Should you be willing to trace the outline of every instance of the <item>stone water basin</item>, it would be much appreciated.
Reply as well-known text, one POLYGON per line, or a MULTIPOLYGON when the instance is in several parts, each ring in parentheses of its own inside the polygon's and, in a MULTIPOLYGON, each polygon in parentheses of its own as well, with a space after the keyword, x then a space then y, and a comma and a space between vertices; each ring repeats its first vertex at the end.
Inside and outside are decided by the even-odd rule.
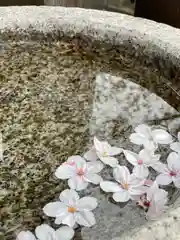
MULTIPOLYGON (((145 123, 153 126, 157 125, 168 130, 174 137, 179 130, 180 118, 179 112, 180 108, 179 84, 178 79, 179 74, 178 65, 179 61, 177 40, 180 36, 179 30, 160 24, 119 14, 87 10, 44 7, 12 7, 0 9, 0 124, 3 137, 3 145, 4 151, 0 174, 0 230, 2 239, 15 239, 16 234, 21 230, 29 229, 33 231, 36 226, 44 222, 56 227, 52 220, 43 214, 42 209, 46 203, 58 199, 59 193, 67 187, 66 181, 59 181, 54 175, 55 169, 71 155, 82 154, 92 145, 92 139, 94 135, 109 141, 109 143, 138 152, 140 148, 129 141, 129 136, 138 124, 145 123), (169 40, 165 38, 167 32, 171 36, 169 40)), ((110 195, 102 193, 98 186, 91 185, 88 189, 81 193, 94 196, 98 199, 99 205, 95 212, 97 223, 94 227, 78 229, 74 239, 83 239, 87 240, 100 239, 145 239, 150 240, 163 238, 173 231, 168 239, 178 239, 178 232, 179 190, 171 186, 167 188, 169 192, 169 211, 163 218, 156 222, 147 222, 143 212, 133 202, 123 205, 116 204, 111 200, 110 195)), ((102 173, 104 179, 112 180, 112 173, 109 168, 105 168, 102 173)), ((163 145, 160 149, 162 159, 166 159, 170 149, 163 145)), ((122 155, 119 159, 120 164, 128 164, 122 155)))

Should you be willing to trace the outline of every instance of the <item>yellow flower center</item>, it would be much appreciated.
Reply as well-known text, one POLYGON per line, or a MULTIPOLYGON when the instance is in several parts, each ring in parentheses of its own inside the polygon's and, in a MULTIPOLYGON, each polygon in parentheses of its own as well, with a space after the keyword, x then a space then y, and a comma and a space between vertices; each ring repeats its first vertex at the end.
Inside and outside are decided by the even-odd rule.
POLYGON ((76 208, 72 207, 68 207, 68 212, 70 213, 74 213, 78 210, 76 208))
POLYGON ((129 185, 127 183, 123 183, 122 185, 121 183, 121 187, 124 189, 128 190, 129 189, 129 185))
POLYGON ((103 155, 105 157, 109 156, 107 152, 104 152, 103 155))

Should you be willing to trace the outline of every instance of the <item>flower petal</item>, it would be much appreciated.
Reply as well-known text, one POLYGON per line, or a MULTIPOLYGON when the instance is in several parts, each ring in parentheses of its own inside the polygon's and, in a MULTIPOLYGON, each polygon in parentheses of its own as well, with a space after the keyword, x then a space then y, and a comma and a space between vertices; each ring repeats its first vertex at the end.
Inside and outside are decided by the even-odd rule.
POLYGON ((112 197, 113 197, 113 199, 117 202, 125 202, 129 201, 130 197, 130 195, 128 191, 122 190, 124 191, 114 193, 112 197))
POLYGON ((87 211, 88 209, 88 211, 92 210, 96 208, 98 204, 97 199, 93 197, 84 197, 80 199, 77 204, 77 207, 79 211, 83 210, 87 211))
POLYGON ((72 163, 73 161, 73 163, 82 162, 84 163, 85 161, 81 156, 77 155, 72 155, 74 156, 70 156, 67 160, 68 163, 72 163))
POLYGON ((180 153, 180 142, 175 142, 170 144, 170 148, 174 151, 178 153, 180 153))
POLYGON ((147 200, 150 201, 153 199, 154 194, 160 190, 158 185, 156 181, 154 181, 152 185, 147 189, 147 200))
POLYGON ((104 149, 101 141, 99 141, 97 137, 94 137, 94 146, 97 152, 103 153, 104 151, 104 149))
POLYGON ((73 228, 76 222, 75 215, 76 214, 68 213, 64 219, 62 220, 62 224, 67 225, 72 228, 73 228))
POLYGON ((180 155, 174 152, 171 152, 168 156, 167 160, 168 166, 169 169, 173 171, 180 171, 180 155))
POLYGON ((136 144, 139 145, 148 145, 149 140, 151 137, 151 128, 148 126, 144 124, 142 124, 138 125, 135 129, 135 132, 137 133, 132 133, 129 138, 131 142, 136 144))
POLYGON ((108 155, 110 156, 114 156, 119 154, 124 150, 122 148, 114 147, 110 147, 109 151, 107 151, 108 155))
POLYGON ((152 220, 156 220, 158 218, 163 214, 167 207, 164 205, 167 204, 168 198, 167 199, 168 194, 165 190, 161 189, 160 190, 158 186, 155 181, 155 183, 153 187, 154 188, 151 195, 151 205, 148 210, 147 215, 148 218, 152 220))
POLYGON ((53 228, 46 224, 41 224, 40 226, 36 227, 35 232, 36 236, 38 239, 39 240, 45 240, 54 239, 55 234, 55 230, 53 228))
POLYGON ((94 144, 97 154, 99 158, 103 156, 105 152, 109 157, 110 157, 118 154, 122 152, 122 148, 112 147, 111 146, 107 141, 99 141, 95 136, 94 138, 94 144))
POLYGON ((152 140, 145 140, 143 146, 144 144, 144 148, 149 151, 155 151, 158 147, 158 143, 157 143, 152 140))
POLYGON ((178 132, 177 136, 178 138, 179 143, 180 141, 180 132, 178 132))
POLYGON ((151 205, 148 210, 146 214, 147 221, 148 220, 158 220, 158 218, 160 218, 164 212, 166 208, 165 207, 165 206, 160 207, 162 208, 156 209, 156 205, 152 203, 151 204, 151 205))
POLYGON ((100 159, 103 163, 112 167, 116 167, 117 163, 118 165, 118 160, 114 157, 101 157, 100 159))
POLYGON ((144 184, 146 186, 151 187, 153 185, 153 181, 150 179, 145 179, 144 184))
POLYGON ((86 174, 86 177, 85 177, 87 181, 88 182, 92 183, 96 185, 103 181, 102 177, 97 174, 86 174))
POLYGON ((71 240, 73 237, 75 233, 73 229, 67 226, 64 226, 56 230, 55 235, 56 235, 56 239, 61 240, 71 240))
POLYGON ((98 173, 102 170, 104 166, 102 162, 98 161, 94 162, 88 162, 87 165, 87 172, 90 173, 98 173))
POLYGON ((158 162, 161 156, 160 154, 154 154, 156 155, 152 155, 151 157, 151 161, 152 162, 146 163, 147 165, 152 167, 152 166, 158 162))
POLYGON ((100 186, 103 191, 108 192, 117 192, 121 190, 121 188, 119 184, 114 182, 108 181, 102 181, 104 182, 100 182, 100 186))
POLYGON ((44 206, 43 210, 46 215, 50 217, 56 217, 59 213, 59 212, 63 211, 62 212, 66 211, 66 205, 65 207, 64 203, 62 203, 58 201, 57 202, 53 202, 49 203, 44 206))
POLYGON ((144 185, 145 183, 145 179, 138 178, 133 174, 131 174, 129 178, 129 185, 131 185, 133 187, 140 187, 144 185))
POLYGON ((136 177, 139 178, 144 179, 148 177, 149 173, 148 167, 147 167, 143 165, 138 165, 134 167, 133 170, 133 175, 134 173, 136 177))
POLYGON ((126 166, 122 166, 118 165, 117 167, 113 169, 113 175, 116 181, 118 181, 120 183, 128 183, 130 179, 130 173, 127 167, 126 166))
POLYGON ((162 129, 155 129, 157 130, 153 130, 152 133, 153 138, 155 141, 156 142, 160 144, 169 144, 173 141, 172 137, 169 133, 162 129))
POLYGON ((35 236, 29 231, 22 231, 17 235, 16 240, 36 240, 35 236))
POLYGON ((60 179, 68 179, 75 175, 76 170, 74 166, 71 166, 66 163, 63 163, 62 165, 57 168, 55 172, 55 176, 60 179))
POLYGON ((164 174, 163 173, 159 174, 156 178, 156 182, 160 185, 169 185, 172 181, 172 177, 167 174, 164 174))
POLYGON ((88 161, 93 161, 93 162, 97 160, 98 158, 97 153, 96 155, 96 150, 93 146, 91 149, 84 154, 84 158, 88 161))
POLYGON ((69 205, 73 205, 77 203, 76 202, 79 200, 79 196, 78 193, 74 190, 70 189, 67 189, 61 192, 59 197, 61 201, 69 206, 69 205))
POLYGON ((155 202, 157 207, 160 208, 161 206, 166 204, 168 200, 167 195, 168 197, 168 192, 163 189, 159 189, 159 191, 157 192, 155 192, 154 197, 155 202))
POLYGON ((88 181, 83 177, 79 176, 77 176, 68 180, 68 184, 70 188, 76 190, 76 191, 80 191, 86 189, 88 185, 88 181))
POLYGON ((143 145, 145 141, 146 141, 148 140, 144 137, 146 136, 141 136, 140 134, 136 133, 132 133, 129 138, 132 143, 139 145, 143 145))
POLYGON ((128 150, 125 150, 123 151, 126 158, 130 163, 134 166, 138 165, 138 160, 140 160, 139 155, 133 152, 128 150))
POLYGON ((66 217, 68 213, 68 209, 67 207, 66 211, 63 212, 63 211, 58 214, 58 216, 56 216, 55 223, 55 224, 59 225, 63 223, 62 222, 66 217))
POLYGON ((133 199, 133 196, 137 196, 135 197, 142 195, 146 192, 147 192, 148 187, 147 186, 143 186, 133 187, 131 186, 129 189, 129 193, 132 197, 133 199))
POLYGON ((147 200, 151 201, 152 200, 155 193, 159 192, 159 190, 160 190, 158 185, 156 181, 154 181, 154 183, 148 188, 147 193, 147 200))
POLYGON ((178 188, 180 188, 180 177, 176 178, 173 178, 174 185, 178 188))
POLYGON ((158 161, 159 161, 161 155, 159 154, 154 154, 154 151, 151 151, 147 149, 144 149, 140 151, 139 154, 139 158, 142 159, 144 164, 148 166, 150 166, 158 161))
POLYGON ((167 165, 159 161, 157 162, 153 165, 151 167, 156 171, 160 173, 167 173, 169 171, 167 165))
POLYGON ((147 137, 145 138, 150 138, 151 136, 151 127, 147 126, 149 125, 143 124, 138 125, 135 129, 135 133, 136 132, 142 136, 147 137))
POLYGON ((96 224, 96 221, 93 213, 89 211, 83 211, 81 212, 77 212, 76 215, 76 219, 78 224, 86 227, 90 227, 96 224))

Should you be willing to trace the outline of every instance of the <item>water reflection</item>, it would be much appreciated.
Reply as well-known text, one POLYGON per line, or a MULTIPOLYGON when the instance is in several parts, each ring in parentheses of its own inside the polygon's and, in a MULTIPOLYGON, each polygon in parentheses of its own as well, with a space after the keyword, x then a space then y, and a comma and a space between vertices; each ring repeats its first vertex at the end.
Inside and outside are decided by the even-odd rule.
POLYGON ((169 116, 178 114, 178 111, 172 107, 161 98, 154 94, 150 92, 146 89, 135 83, 127 79, 121 79, 123 78, 113 76, 105 73, 102 73, 97 76, 95 83, 95 97, 93 105, 92 115, 92 119, 90 123, 90 132, 92 135, 98 131, 103 129, 108 131, 110 135, 109 127, 113 128, 112 123, 120 120, 122 129, 127 125, 134 127, 138 124, 146 122, 150 120, 161 119, 165 116, 169 116))
MULTIPOLYGON (((96 135, 102 139, 106 139, 112 144, 139 152, 139 146, 136 146, 130 143, 128 137, 134 127, 141 123, 148 122, 154 123, 154 120, 163 119, 166 115, 170 120, 170 116, 179 115, 178 111, 171 106, 158 96, 137 84, 127 79, 123 79, 120 77, 116 77, 105 73, 101 73, 96 77, 95 84, 95 94, 91 119, 89 128, 91 136, 96 135)), ((98 188, 87 189, 87 193, 98 198, 100 203, 96 213, 97 224, 91 229, 82 228, 82 235, 83 239, 88 240, 101 239, 108 240, 121 235, 125 232, 140 226, 145 223, 145 219, 144 215, 135 205, 135 203, 129 203, 125 206, 119 206, 110 200, 109 195, 106 195, 98 188)), ((111 172, 106 168, 102 174, 104 179, 110 180, 112 176, 111 172)), ((174 125, 172 121, 168 120, 169 121, 159 121, 165 127, 171 126, 172 130, 174 125)), ((120 164, 127 164, 127 162, 122 155, 120 159, 120 164)), ((167 149, 162 148, 161 151, 163 156, 167 156, 167 149)))

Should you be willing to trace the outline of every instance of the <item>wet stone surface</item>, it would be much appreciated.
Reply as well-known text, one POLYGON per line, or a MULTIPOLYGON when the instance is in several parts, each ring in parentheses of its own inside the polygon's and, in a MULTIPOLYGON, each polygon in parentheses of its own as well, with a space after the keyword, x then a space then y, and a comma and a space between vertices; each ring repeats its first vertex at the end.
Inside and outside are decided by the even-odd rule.
POLYGON ((99 67, 92 64, 89 68, 89 61, 81 58, 78 54, 67 54, 68 49, 66 44, 58 45, 58 43, 51 43, 53 45, 28 43, 27 44, 15 43, 7 46, 4 50, 4 54, 1 59, 0 74, 1 87, 0 94, 1 103, 0 114, 1 115, 0 122, 3 135, 4 151, 4 158, 1 164, 0 180, 1 184, 0 197, 1 226, 8 239, 12 239, 17 230, 24 228, 33 228, 43 220, 41 208, 49 201, 54 199, 54 193, 57 197, 66 186, 66 182, 60 182, 54 178, 53 174, 56 167, 70 155, 79 153, 85 149, 89 134, 88 123, 91 114, 92 90, 93 80, 99 67))
MULTIPOLYGON (((7 239, 14 239, 15 235, 19 230, 26 229, 32 230, 39 224, 44 222, 53 224, 53 220, 43 215, 42 208, 47 202, 57 199, 61 191, 67 187, 66 182, 57 180, 54 176, 54 170, 71 155, 83 153, 91 144, 92 137, 96 134, 99 138, 108 140, 112 144, 139 152, 139 147, 130 144, 128 137, 136 125, 144 122, 152 125, 157 124, 169 129, 171 133, 176 134, 179 129, 179 118, 175 117, 179 114, 177 106, 178 100, 174 102, 172 97, 174 93, 167 79, 163 78, 157 71, 134 61, 124 53, 120 54, 113 49, 108 51, 100 49, 95 52, 89 51, 85 52, 75 44, 61 41, 48 43, 44 42, 6 42, 6 44, 0 44, 0 84, 0 124, 3 135, 4 151, 4 158, 1 164, 0 179, 0 213, 1 217, 0 229, 7 239), (156 85, 160 87, 162 95, 158 97, 154 92, 156 92, 156 85)), ((117 205, 111 201, 110 195, 106 195, 100 191, 98 187, 90 186, 83 194, 89 194, 99 199, 99 206, 95 212, 97 225, 90 229, 82 228, 82 238, 86 240, 95 239, 110 239, 145 223, 144 214, 132 203, 122 206, 117 205)), ((102 173, 103 179, 112 179, 112 173, 106 168, 102 173)), ((160 150, 165 159, 169 151, 163 146, 160 150)), ((118 159, 121 164, 127 163, 121 154, 118 159)), ((172 196, 178 196, 177 192, 172 189, 172 196)), ((74 239, 80 239, 79 235, 74 239)))

